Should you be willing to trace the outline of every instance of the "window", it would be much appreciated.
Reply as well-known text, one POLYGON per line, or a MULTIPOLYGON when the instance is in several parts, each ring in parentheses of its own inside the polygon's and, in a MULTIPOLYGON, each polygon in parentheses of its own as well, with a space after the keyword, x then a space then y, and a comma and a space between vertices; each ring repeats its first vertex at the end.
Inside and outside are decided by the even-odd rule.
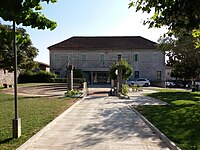
POLYGON ((99 59, 100 63, 104 63, 105 61, 105 54, 101 53, 100 52, 99 59))
POLYGON ((136 81, 147 81, 144 79, 139 79, 136 81))
POLYGON ((157 71, 157 80, 161 80, 161 71, 157 71))
POLYGON ((82 62, 83 61, 86 61, 87 57, 86 59, 86 54, 84 52, 81 57, 82 62))
POLYGON ((154 52, 152 56, 153 58, 154 63, 155 62, 158 61, 158 53, 156 52, 154 52))
POLYGON ((56 77, 60 77, 60 71, 54 71, 54 73, 58 76, 56 77))
POLYGON ((139 78, 139 71, 135 71, 134 74, 134 78, 139 78))
POLYGON ((139 54, 137 53, 138 54, 134 54, 133 57, 133 61, 139 61, 139 54))
POLYGON ((68 56, 68 61, 70 61, 71 62, 73 58, 72 53, 69 53, 68 56))
POLYGON ((60 65, 60 55, 59 54, 55 54, 55 63, 56 65, 60 65))
POLYGON ((55 54, 55 61, 59 61, 60 59, 60 58, 59 54, 55 54))

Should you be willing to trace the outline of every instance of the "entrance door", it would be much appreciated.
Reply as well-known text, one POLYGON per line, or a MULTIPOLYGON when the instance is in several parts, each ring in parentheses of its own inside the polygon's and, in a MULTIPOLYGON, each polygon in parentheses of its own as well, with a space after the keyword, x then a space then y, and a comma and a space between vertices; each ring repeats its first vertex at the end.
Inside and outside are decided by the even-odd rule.
POLYGON ((98 83, 102 84, 109 83, 109 76, 107 72, 96 72, 92 75, 94 75, 94 83, 98 83))

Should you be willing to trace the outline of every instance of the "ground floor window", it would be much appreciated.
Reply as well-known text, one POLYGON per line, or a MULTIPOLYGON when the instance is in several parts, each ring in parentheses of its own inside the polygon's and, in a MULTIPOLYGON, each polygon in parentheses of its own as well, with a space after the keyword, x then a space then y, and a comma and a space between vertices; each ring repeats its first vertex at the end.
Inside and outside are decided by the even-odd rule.
POLYGON ((109 77, 109 73, 107 72, 92 72, 91 75, 92 75, 91 78, 91 83, 96 84, 103 84, 111 82, 110 81, 109 77))
POLYGON ((139 78, 139 71, 135 71, 134 74, 134 78, 139 78))
POLYGON ((157 80, 161 80, 161 71, 157 71, 157 80))
POLYGON ((58 76, 56 77, 60 77, 60 71, 54 71, 54 73, 58 76))

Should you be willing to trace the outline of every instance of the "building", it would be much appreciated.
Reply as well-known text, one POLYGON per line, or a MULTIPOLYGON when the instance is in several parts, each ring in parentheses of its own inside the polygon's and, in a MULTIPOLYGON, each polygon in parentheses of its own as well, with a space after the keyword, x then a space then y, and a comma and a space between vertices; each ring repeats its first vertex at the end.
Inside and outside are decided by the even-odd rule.
POLYGON ((127 60, 128 63, 132 66, 134 70, 134 75, 130 78, 145 78, 149 79, 153 83, 160 83, 165 80, 165 56, 163 52, 157 50, 156 43, 142 37, 138 36, 107 36, 103 37, 72 37, 49 47, 48 48, 50 52, 50 70, 56 74, 60 77, 66 77, 66 66, 71 65, 83 71, 85 77, 90 84, 101 83, 106 83, 110 82, 109 76, 109 72, 110 68, 114 61, 116 61, 119 54, 121 54, 122 58, 127 60))
POLYGON ((35 70, 41 71, 39 70, 50 72, 50 68, 48 64, 42 63, 44 62, 35 61, 35 62, 38 66, 35 70))

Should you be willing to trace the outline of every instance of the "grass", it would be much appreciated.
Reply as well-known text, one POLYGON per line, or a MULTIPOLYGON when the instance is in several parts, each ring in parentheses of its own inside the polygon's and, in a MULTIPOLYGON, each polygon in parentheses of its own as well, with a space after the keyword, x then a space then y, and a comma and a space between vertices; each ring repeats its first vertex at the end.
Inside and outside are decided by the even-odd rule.
POLYGON ((18 139, 12 139, 12 119, 14 119, 14 102, 13 97, 12 95, 0 94, 1 99, 0 100, 0 149, 3 150, 13 150, 20 146, 23 143, 33 135, 36 133, 43 127, 50 122, 57 116, 65 110, 70 106, 78 100, 76 99, 57 98, 37 97, 19 97, 19 116, 22 120, 22 134, 20 138, 18 139))
POLYGON ((165 106, 137 106, 137 110, 142 114, 151 122, 162 132, 182 149, 185 150, 191 149, 192 146, 198 148, 196 149, 200 149, 200 92, 188 92, 173 90, 175 91, 169 90, 162 90, 162 92, 148 94, 148 96, 156 98, 164 101, 169 103, 171 105, 165 106))

